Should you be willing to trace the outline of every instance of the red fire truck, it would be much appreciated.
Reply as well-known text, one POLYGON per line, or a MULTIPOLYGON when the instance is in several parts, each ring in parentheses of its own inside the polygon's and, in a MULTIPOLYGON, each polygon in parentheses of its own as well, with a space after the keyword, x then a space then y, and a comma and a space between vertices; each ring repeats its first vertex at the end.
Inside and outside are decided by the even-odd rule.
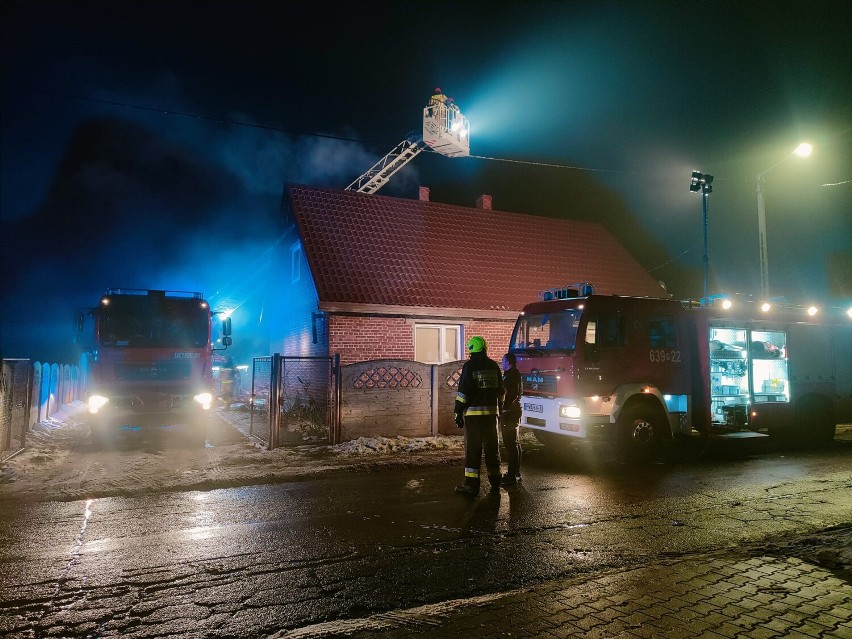
MULTIPOLYGON (((213 349, 211 308, 201 293, 163 290, 109 289, 88 315, 94 320, 89 352, 86 389, 92 432, 103 434, 122 426, 156 426, 166 424, 186 425, 199 435, 204 433, 205 418, 214 400, 211 365, 213 349)), ((221 325, 221 348, 227 348, 232 343, 229 317, 221 325)), ((86 317, 81 317, 77 329, 82 333, 86 317)))
POLYGON ((627 457, 647 457, 661 441, 700 436, 742 437, 771 435, 803 441, 826 442, 834 438, 836 424, 852 422, 852 320, 818 321, 803 311, 766 308, 755 313, 697 305, 666 299, 595 295, 589 283, 542 290, 538 301, 525 306, 515 325, 509 349, 517 358, 524 385, 522 425, 544 442, 607 441, 627 457))

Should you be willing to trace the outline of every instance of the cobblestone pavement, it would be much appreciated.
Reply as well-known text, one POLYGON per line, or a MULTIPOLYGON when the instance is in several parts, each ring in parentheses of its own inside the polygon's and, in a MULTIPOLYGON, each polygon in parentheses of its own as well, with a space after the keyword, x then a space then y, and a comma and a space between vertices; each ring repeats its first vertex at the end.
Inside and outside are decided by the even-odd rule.
POLYGON ((275 635, 279 639, 318 639, 322 637, 348 637, 366 639, 374 637, 447 639, 451 638, 480 639, 515 637, 606 639, 687 639, 852 638, 852 587, 849 561, 852 557, 852 526, 803 538, 792 544, 752 553, 748 549, 736 548, 661 562, 641 567, 548 582, 531 588, 380 614, 363 619, 327 623, 275 635))

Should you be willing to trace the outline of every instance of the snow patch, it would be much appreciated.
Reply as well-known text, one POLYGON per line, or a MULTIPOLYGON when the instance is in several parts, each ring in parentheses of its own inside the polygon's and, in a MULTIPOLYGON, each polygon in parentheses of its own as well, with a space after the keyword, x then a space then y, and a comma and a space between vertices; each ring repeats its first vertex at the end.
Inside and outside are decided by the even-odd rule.
POLYGON ((410 438, 399 436, 391 438, 379 436, 375 437, 362 437, 329 447, 332 452, 347 455, 368 455, 378 453, 400 453, 429 450, 448 450, 463 451, 463 438, 456 436, 438 436, 423 438, 410 438))

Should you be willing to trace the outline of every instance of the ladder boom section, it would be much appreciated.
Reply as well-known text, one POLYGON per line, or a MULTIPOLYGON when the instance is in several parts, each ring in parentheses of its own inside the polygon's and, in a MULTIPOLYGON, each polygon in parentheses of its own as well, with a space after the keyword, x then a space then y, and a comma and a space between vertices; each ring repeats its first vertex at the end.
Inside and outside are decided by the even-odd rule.
POLYGON ((385 156, 378 161, 367 171, 350 184, 345 190, 372 194, 386 184, 393 175, 424 150, 423 139, 419 133, 411 133, 385 156))

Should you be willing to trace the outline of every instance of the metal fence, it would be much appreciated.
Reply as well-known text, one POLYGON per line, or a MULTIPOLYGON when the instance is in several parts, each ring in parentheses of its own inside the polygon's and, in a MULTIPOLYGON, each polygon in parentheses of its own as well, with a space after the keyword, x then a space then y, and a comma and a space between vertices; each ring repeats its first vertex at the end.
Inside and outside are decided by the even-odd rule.
POLYGON ((273 424, 272 433, 274 446, 310 443, 338 443, 340 439, 340 374, 339 355, 330 357, 280 356, 277 361, 277 386, 279 390, 277 402, 277 425, 273 424))
POLYGON ((273 357, 253 358, 251 392, 248 408, 250 412, 249 429, 249 435, 259 439, 270 446, 271 438, 270 406, 273 398, 271 391, 272 385, 273 357))
POLYGON ((78 365, 65 365, 34 362, 28 359, 3 359, 0 380, 0 458, 7 458, 25 448, 27 434, 35 423, 47 419, 64 405, 84 397, 84 378, 78 365))
POLYGON ((2 377, 0 377, 0 457, 12 454, 24 448, 30 424, 33 367, 29 359, 3 359, 2 364, 2 377))
POLYGON ((276 354, 271 357, 255 358, 253 362, 252 387, 250 406, 251 413, 249 433, 267 443, 270 450, 283 445, 322 444, 336 443, 340 441, 340 371, 339 356, 328 357, 286 356, 276 354))

